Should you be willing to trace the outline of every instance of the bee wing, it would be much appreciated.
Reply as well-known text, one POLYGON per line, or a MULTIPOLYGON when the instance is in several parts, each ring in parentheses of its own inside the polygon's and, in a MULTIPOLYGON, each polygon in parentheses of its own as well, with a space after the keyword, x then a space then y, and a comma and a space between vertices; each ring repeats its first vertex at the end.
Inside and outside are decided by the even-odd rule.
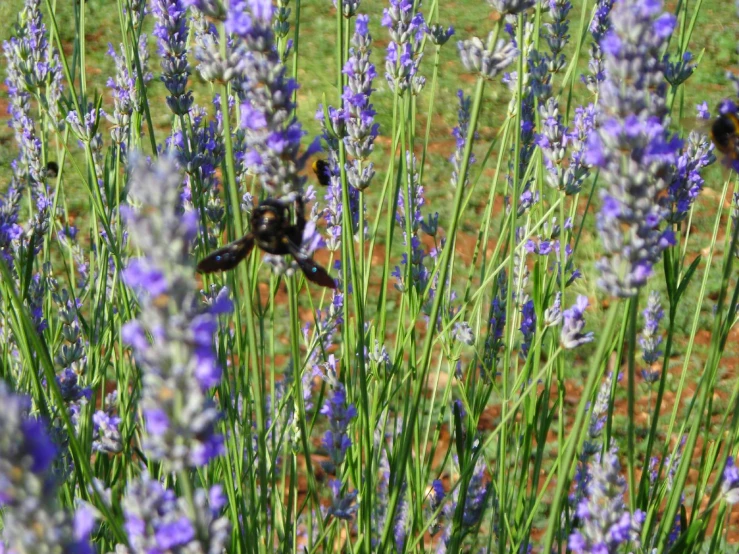
POLYGON ((299 249, 293 242, 288 240, 287 243, 288 249, 305 276, 308 280, 326 288, 335 289, 336 285, 335 280, 330 276, 326 270, 310 258, 306 257, 301 254, 299 249))
POLYGON ((197 271, 201 273, 211 273, 219 271, 226 271, 232 269, 247 256, 253 248, 254 244, 254 236, 250 233, 241 238, 215 251, 199 262, 197 266, 197 271))

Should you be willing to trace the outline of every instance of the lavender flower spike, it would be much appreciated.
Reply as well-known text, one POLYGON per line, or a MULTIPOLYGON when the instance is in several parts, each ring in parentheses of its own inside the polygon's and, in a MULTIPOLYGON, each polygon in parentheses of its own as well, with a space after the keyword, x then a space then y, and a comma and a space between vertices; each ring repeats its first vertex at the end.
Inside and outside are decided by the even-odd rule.
POLYGON ((492 31, 488 37, 488 46, 486 46, 480 38, 476 37, 458 42, 457 46, 462 63, 467 70, 474 73, 478 73, 487 80, 492 80, 511 64, 518 54, 516 48, 512 42, 507 43, 501 39, 494 45, 489 44, 493 36, 492 31))
POLYGON ((728 504, 733 505, 739 503, 739 471, 735 464, 734 457, 728 456, 721 485, 722 492, 724 499, 728 504))
POLYGON ((563 324, 560 336, 560 343, 563 348, 568 349, 573 349, 583 344, 590 342, 594 340, 594 332, 584 333, 582 332, 585 326, 584 314, 589 304, 587 296, 579 295, 575 304, 563 312, 563 324))
POLYGON ((663 352, 659 348, 663 340, 662 336, 658 334, 660 322, 664 316, 664 312, 661 305, 659 293, 653 290, 649 296, 647 307, 643 310, 644 322, 644 328, 639 337, 639 343, 643 350, 642 356, 646 366, 642 371, 642 375, 647 382, 652 383, 656 382, 659 378, 660 373, 651 371, 651 366, 658 361, 663 352))
POLYGON ((188 33, 186 8, 181 0, 153 0, 152 12, 157 20, 153 34, 157 37, 161 59, 162 75, 161 79, 171 95, 166 98, 167 104, 175 115, 186 115, 193 103, 192 91, 186 90, 190 69, 187 59, 187 37, 188 33))
POLYGON ((570 550, 577 554, 600 554, 608 552, 617 552, 620 545, 629 541, 639 547, 639 532, 645 516, 639 509, 633 514, 629 513, 623 497, 626 487, 625 479, 620 475, 620 465, 615 450, 604 454, 603 459, 592 467, 591 480, 587 488, 587 497, 582 500, 576 510, 582 526, 570 535, 568 543, 570 550))
POLYGON ((61 508, 57 501, 57 488, 52 470, 52 463, 58 454, 43 422, 28 416, 31 405, 30 399, 13 394, 8 389, 4 382, 0 381, 0 403, 3 407, 3 414, 0 420, 0 505, 2 509, 3 529, 0 533, 0 551, 13 553, 40 552, 59 554, 70 552, 91 552, 89 544, 89 527, 76 524, 74 516, 61 508))
POLYGON ((128 322, 123 329, 123 340, 133 347, 134 355, 143 373, 143 387, 141 403, 147 431, 143 446, 151 459, 166 462, 171 471, 203 466, 223 452, 223 439, 215 430, 220 415, 208 390, 220 383, 221 371, 213 346, 214 335, 218 327, 217 314, 220 310, 216 305, 201 309, 189 247, 197 232, 197 213, 181 211, 181 185, 183 178, 171 159, 163 158, 149 168, 145 160, 137 157, 131 172, 131 195, 143 203, 144 209, 140 213, 129 209, 127 213, 132 243, 147 257, 133 259, 124 271, 124 281, 137 292, 141 309, 140 319, 128 322), (149 345, 147 330, 156 340, 156 346, 149 345))
POLYGON ((216 485, 209 490, 201 489, 195 490, 193 495, 195 515, 183 499, 177 498, 173 492, 145 473, 129 484, 122 505, 132 554, 146 554, 154 552, 191 552, 212 553, 223 552, 230 541, 230 524, 227 518, 219 515, 226 503, 226 498, 220 486, 216 485))
POLYGON ((315 141, 303 156, 298 155, 304 131, 294 115, 293 95, 299 85, 289 77, 276 49, 272 24, 275 9, 270 0, 239 0, 230 3, 225 25, 227 30, 234 34, 235 39, 243 43, 244 53, 239 85, 241 104, 241 125, 245 133, 245 165, 256 174, 261 185, 270 193, 280 192, 284 194, 302 191, 305 178, 299 175, 307 157, 316 152, 319 145, 315 141))
POLYGON ((601 275, 598 284, 613 296, 632 297, 645 285, 664 249, 675 241, 671 230, 662 231, 658 228, 668 212, 657 200, 669 184, 681 142, 667 131, 665 96, 667 88, 660 56, 662 48, 675 27, 675 18, 669 14, 661 14, 661 1, 624 0, 615 4, 611 17, 612 27, 601 42, 605 57, 606 78, 601 85, 597 132, 590 135, 586 157, 587 162, 600 168, 600 175, 607 187, 601 192, 602 206, 597 225, 605 255, 596 263, 601 275))

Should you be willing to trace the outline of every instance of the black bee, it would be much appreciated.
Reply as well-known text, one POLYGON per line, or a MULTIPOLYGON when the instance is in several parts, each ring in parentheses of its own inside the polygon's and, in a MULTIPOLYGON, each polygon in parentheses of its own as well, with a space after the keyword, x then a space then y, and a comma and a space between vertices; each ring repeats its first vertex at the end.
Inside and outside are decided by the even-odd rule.
POLYGON ((57 163, 53 161, 49 161, 46 166, 47 172, 47 177, 53 179, 57 177, 59 172, 59 167, 57 163))
POLYGON ((317 159, 312 163, 312 168, 317 178, 319 183, 323 186, 329 186, 331 177, 330 172, 330 168, 329 164, 326 160, 322 159, 317 159))
POLYGON ((727 113, 721 114, 713 121, 711 128, 711 138, 717 150, 724 154, 726 165, 733 167, 739 159, 739 117, 732 111, 727 111, 727 113))
POLYGON ((251 216, 251 225, 252 231, 241 238, 217 250, 202 260, 197 266, 197 270, 202 273, 209 273, 233 269, 240 262, 248 256, 255 244, 263 251, 275 255, 292 255, 308 280, 324 287, 333 289, 337 286, 326 270, 300 252, 300 247, 306 222, 304 216, 304 201, 299 195, 296 202, 296 223, 291 225, 289 205, 277 199, 270 198, 266 199, 253 209, 251 216))

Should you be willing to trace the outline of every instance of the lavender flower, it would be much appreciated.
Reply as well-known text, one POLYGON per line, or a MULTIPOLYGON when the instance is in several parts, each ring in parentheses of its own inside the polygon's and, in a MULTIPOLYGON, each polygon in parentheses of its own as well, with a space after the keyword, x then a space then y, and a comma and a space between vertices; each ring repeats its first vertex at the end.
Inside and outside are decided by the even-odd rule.
POLYGON ((431 26, 427 26, 425 31, 432 43, 439 47, 444 45, 455 33, 454 27, 450 26, 446 29, 442 26, 438 24, 432 24, 431 26))
POLYGON ((724 499, 728 504, 733 505, 739 503, 739 470, 735 464, 734 456, 729 456, 727 459, 726 464, 722 478, 721 489, 724 499))
POLYGON ((613 28, 603 39, 607 76, 601 87, 597 133, 591 134, 585 161, 600 168, 600 175, 608 187, 601 194, 603 204, 597 226, 603 243, 605 255, 596 265, 602 274, 598 284, 615 297, 633 297, 647 280, 665 248, 675 241, 671 231, 660 231, 659 226, 667 212, 656 200, 671 180, 672 168, 676 163, 680 141, 669 134, 664 119, 666 111, 664 94, 666 89, 659 56, 661 47, 673 31, 675 18, 668 14, 661 14, 661 1, 645 4, 636 0, 625 0, 615 5, 612 15, 613 28), (622 152, 630 153, 625 159, 622 152))
POLYGON ((118 427, 121 421, 120 417, 109 414, 105 411, 99 410, 94 413, 92 418, 93 424, 93 429, 92 446, 94 451, 111 453, 115 454, 121 452, 123 449, 122 439, 118 427))
POLYGON ((707 136, 696 131, 691 131, 688 137, 687 142, 677 158, 675 170, 667 189, 668 195, 667 199, 670 212, 667 216, 667 220, 671 223, 677 223, 685 219, 695 200, 702 190, 704 182, 701 172, 704 168, 715 162, 714 145, 709 141, 707 136))
POLYGON ((485 342, 482 365, 484 370, 483 374, 486 375, 495 369, 500 352, 505 345, 503 337, 506 323, 507 279, 505 271, 501 271, 498 277, 497 284, 497 292, 491 301, 488 316, 489 327, 485 342))
POLYGON ((593 17, 589 29, 593 38, 593 41, 590 46, 590 59, 588 64, 590 75, 583 76, 582 78, 588 89, 594 94, 598 94, 601 82, 605 79, 606 72, 601 42, 611 28, 610 19, 610 14, 615 0, 598 0, 593 8, 593 17))
POLYGON ((643 360, 647 367, 642 370, 642 375, 649 384, 656 382, 659 378, 660 372, 651 370, 651 366, 658 361, 663 352, 658 348, 663 340, 662 336, 658 334, 660 322, 664 316, 664 312, 661 305, 659 293, 653 290, 649 296, 648 302, 647 306, 642 313, 644 318, 644 328, 639 337, 639 343, 643 350, 642 356, 643 360))
POLYGON ((215 432, 219 413, 208 391, 220 382, 221 370, 213 346, 213 337, 218 327, 217 318, 219 311, 213 308, 203 311, 198 304, 192 264, 189 256, 190 246, 198 225, 194 212, 181 213, 180 192, 182 177, 170 158, 162 158, 156 165, 148 167, 143 159, 137 159, 131 174, 131 194, 142 202, 145 209, 140 212, 128 211, 132 241, 147 257, 132 260, 124 272, 124 281, 137 292, 142 312, 140 318, 127 323, 123 330, 123 341, 133 346, 134 355, 143 373, 143 387, 141 403, 147 430, 144 447, 152 459, 165 461, 172 471, 204 465, 223 452, 223 438, 215 432), (156 346, 150 345, 146 332, 156 337, 156 346))
POLYGON ((421 47, 423 36, 426 26, 422 12, 414 12, 414 6, 412 0, 390 0, 390 7, 383 10, 382 26, 389 30, 391 41, 388 46, 385 65, 386 71, 385 76, 391 90, 400 96, 409 88, 413 94, 418 94, 425 84, 425 78, 417 75, 418 70, 423 54, 421 47))
POLYGON ((340 519, 349 521, 352 520, 359 507, 356 503, 356 499, 358 494, 356 490, 350 492, 343 496, 341 494, 341 482, 337 480, 331 480, 330 485, 332 493, 332 503, 329 509, 328 514, 340 519))
POLYGON ((355 158, 347 163, 346 171, 349 184, 360 191, 368 187, 374 174, 373 163, 365 164, 368 157, 372 152, 379 126, 374 121, 375 112, 370 101, 373 80, 376 76, 376 70, 370 59, 372 38, 368 29, 369 16, 357 15, 350 54, 342 72, 347 75, 347 84, 344 89, 343 98, 344 102, 343 113, 346 134, 343 138, 347 153, 355 158))
POLYGON ((584 333, 582 332, 585 326, 584 314, 589 304, 587 296, 580 295, 573 306, 563 312, 563 324, 560 336, 560 343, 563 348, 568 349, 573 349, 578 347, 583 344, 590 342, 594 340, 594 332, 584 333))
POLYGON ((152 9, 156 22, 153 34, 157 37, 161 62, 162 74, 161 79, 170 94, 166 99, 167 104, 175 115, 182 116, 188 113, 193 102, 192 92, 186 89, 190 70, 187 58, 187 36, 188 32, 185 7, 182 0, 152 0, 152 9))
POLYGON ((298 87, 297 83, 287 76, 286 70, 275 47, 272 26, 274 8, 270 0, 239 0, 230 4, 226 21, 226 29, 242 42, 244 47, 239 88, 239 97, 242 101, 241 110, 241 127, 244 131, 245 165, 255 174, 264 189, 273 194, 280 191, 284 194, 301 192, 305 178, 299 175, 307 157, 316 152, 319 146, 316 141, 303 155, 297 156, 304 131, 294 115, 293 94, 298 87))
POLYGON ((484 79, 492 80, 511 64, 518 53, 513 43, 507 43, 501 39, 494 45, 490 44, 494 36, 492 31, 488 37, 486 46, 478 36, 457 43, 460 58, 465 68, 470 72, 477 73, 484 79))
POLYGON ((3 416, 0 420, 0 506, 3 511, 3 529, 0 533, 0 550, 6 548, 11 552, 45 552, 62 554, 68 552, 91 552, 89 544, 89 526, 81 524, 82 512, 78 525, 74 515, 63 510, 57 500, 58 489, 52 471, 52 463, 58 454, 43 422, 29 416, 31 404, 30 399, 10 393, 4 382, 0 382, 0 402, 3 407, 3 416))
POLYGON ((545 31, 544 37, 551 51, 551 55, 547 55, 548 63, 547 61, 548 68, 551 73, 556 73, 565 67, 566 61, 563 51, 569 41, 569 24, 568 15, 572 8, 572 3, 568 0, 549 0, 549 15, 552 21, 542 24, 545 31))
POLYGON ((445 498, 445 492, 443 484, 440 480, 437 479, 432 482, 426 497, 428 515, 433 518, 433 522, 429 527, 429 532, 432 536, 439 532, 440 528, 440 514, 438 512, 445 498))
POLYGON ((595 116, 594 105, 576 108, 574 122, 572 131, 563 125, 558 103, 555 98, 549 98, 545 106, 541 106, 542 122, 542 133, 536 136, 535 142, 543 152, 545 159, 545 165, 548 171, 547 178, 548 185, 570 195, 579 193, 583 182, 589 174, 589 168, 584 159, 586 141, 593 129, 595 116), (570 151, 569 161, 565 162, 566 155, 570 151))
MULTIPOLYGON (((111 92, 114 103, 113 116, 106 116, 112 124, 111 135, 113 141, 121 147, 122 153, 125 157, 129 141, 131 118, 134 112, 139 114, 143 112, 143 107, 140 101, 139 93, 136 87, 137 79, 135 75, 131 75, 128 69, 129 65, 133 65, 126 53, 123 44, 120 45, 120 55, 115 50, 112 44, 109 44, 108 54, 114 61, 116 68, 115 78, 110 77, 106 83, 111 92)), ((146 47, 148 37, 143 33, 139 38, 138 47, 138 56, 143 75, 143 82, 140 86, 145 86, 152 78, 151 73, 147 71, 148 53, 146 47)))
POLYGON ((185 500, 176 497, 173 491, 163 487, 162 483, 152 478, 147 472, 129 483, 122 504, 125 517, 125 528, 128 535, 131 554, 145 554, 153 552, 191 552, 201 554, 223 552, 230 540, 231 535, 229 520, 220 514, 227 501, 220 485, 216 485, 209 490, 201 489, 194 490, 194 515, 185 500))
POLYGON ((583 449, 579 457, 574 480, 574 490, 568 498, 570 504, 574 509, 586 496, 589 484, 591 480, 590 459, 596 454, 600 453, 602 446, 601 436, 606 423, 609 408, 613 378, 613 374, 609 372, 600 387, 595 402, 590 408, 590 418, 585 439, 583 443, 583 449))
POLYGON ((344 385, 338 381, 336 370, 336 362, 333 355, 329 355, 325 370, 324 378, 331 388, 329 395, 320 413, 329 419, 329 428, 324 435, 323 444, 328 452, 331 462, 334 467, 340 466, 344 460, 346 452, 351 444, 351 439, 348 434, 349 423, 358 414, 353 404, 347 404, 346 393, 344 385))
POLYGON ((521 321, 520 330, 523 336, 523 339, 520 346, 519 354, 524 361, 527 358, 532 342, 536 332, 536 314, 533 300, 528 300, 523 306, 521 310, 521 321))
POLYGON ((693 59, 691 52, 685 52, 674 61, 667 55, 664 56, 663 61, 665 78, 670 85, 676 87, 685 82, 693 73, 697 66, 693 59))
POLYGON ((558 291, 551 306, 546 309, 544 315, 544 322, 545 326, 558 326, 562 321, 562 293, 558 291))
POLYGON ((628 510, 623 498, 626 487, 625 479, 620 475, 620 466, 616 452, 612 451, 604 454, 602 460, 592 466, 592 478, 587 489, 587 497, 582 500, 576 509, 582 526, 569 536, 568 547, 577 554, 615 552, 620 545, 630 541, 638 547, 639 543, 639 532, 645 516, 639 509, 631 515, 628 510))
MULTIPOLYGON (((471 97, 465 95, 461 89, 457 91, 457 96, 459 100, 458 119, 458 125, 453 129, 452 133, 456 140, 456 149, 450 160, 453 166, 451 178, 451 184, 454 188, 458 185, 459 173, 463 159, 466 143, 470 120, 471 97)), ((476 161, 474 155, 471 153, 468 163, 470 167, 476 161)), ((469 182, 469 172, 468 170, 463 186, 467 186, 469 182)), ((478 133, 475 132, 474 140, 478 138, 478 133)))

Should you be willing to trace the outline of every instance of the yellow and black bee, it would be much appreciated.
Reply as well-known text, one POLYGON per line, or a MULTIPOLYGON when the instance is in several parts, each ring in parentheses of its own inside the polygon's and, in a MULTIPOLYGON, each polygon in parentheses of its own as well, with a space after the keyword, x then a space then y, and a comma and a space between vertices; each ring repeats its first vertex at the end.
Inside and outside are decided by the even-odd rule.
POLYGON ((735 169, 739 163, 739 118, 734 111, 727 111, 718 116, 712 123, 710 132, 712 140, 717 150, 724 155, 724 164, 735 169))
POLYGON ((322 159, 317 159, 312 163, 312 168, 317 178, 319 183, 323 186, 329 186, 331 177, 329 164, 326 160, 322 159))
POLYGON ((291 255, 295 260, 307 279, 321 286, 333 289, 337 286, 325 269, 299 251, 306 223, 304 216, 304 201, 299 195, 296 202, 296 224, 291 224, 289 205, 277 199, 270 198, 266 199, 253 209, 251 217, 252 231, 241 238, 213 252, 198 263, 197 270, 202 273, 209 273, 233 269, 240 262, 248 256, 255 244, 263 251, 275 255, 291 255))

